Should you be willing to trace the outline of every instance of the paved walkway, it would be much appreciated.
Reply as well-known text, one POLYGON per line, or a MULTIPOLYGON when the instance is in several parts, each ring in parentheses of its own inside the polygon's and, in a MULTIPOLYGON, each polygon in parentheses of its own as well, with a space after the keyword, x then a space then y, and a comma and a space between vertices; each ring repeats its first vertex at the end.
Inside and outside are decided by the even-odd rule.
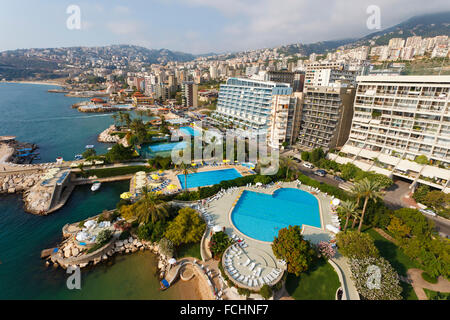
POLYGON ((422 276, 423 270, 412 268, 407 271, 408 277, 410 281, 419 300, 429 300, 423 288, 428 289, 433 291, 449 293, 450 291, 450 282, 441 276, 438 278, 438 282, 435 284, 430 283, 423 279, 422 276))
MULTIPOLYGON (((277 187, 267 188, 269 189, 251 187, 251 188, 244 187, 235 189, 232 193, 227 193, 217 200, 210 202, 206 209, 214 224, 225 228, 225 232, 230 235, 233 233, 244 239, 248 246, 245 250, 255 262, 266 268, 285 268, 274 256, 272 252, 271 243, 259 241, 248 237, 235 229, 230 220, 230 215, 233 204, 240 194, 242 189, 247 189, 252 191, 271 194, 277 187)), ((332 223, 330 205, 331 198, 322 193, 316 195, 320 203, 322 216, 321 219, 322 227, 320 228, 305 226, 302 231, 305 238, 315 243, 322 241, 329 241, 333 236, 325 229, 325 225, 332 223)), ((359 296, 350 276, 351 272, 346 258, 342 257, 337 257, 334 261, 342 271, 343 277, 342 285, 346 291, 349 299, 359 300, 359 296)), ((282 183, 283 187, 297 188, 297 183, 291 182, 289 183, 282 183)), ((309 189, 302 185, 301 190, 309 191, 309 189)))

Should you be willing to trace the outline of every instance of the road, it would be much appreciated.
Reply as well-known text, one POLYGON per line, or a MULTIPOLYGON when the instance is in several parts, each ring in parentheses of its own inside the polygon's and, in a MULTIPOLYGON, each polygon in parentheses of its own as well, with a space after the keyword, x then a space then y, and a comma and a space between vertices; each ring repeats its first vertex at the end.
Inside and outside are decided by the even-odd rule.
MULTIPOLYGON (((410 206, 403 201, 405 197, 410 191, 409 187, 410 183, 402 180, 394 180, 394 184, 389 188, 386 191, 385 195, 383 199, 387 207, 393 210, 395 210, 406 207, 408 208, 410 206)), ((298 170, 305 175, 318 181, 321 182, 338 187, 339 186, 339 182, 335 180, 332 175, 328 174, 324 177, 317 176, 313 172, 318 168, 310 169, 306 168, 301 164, 297 164, 298 170)), ((441 236, 449 238, 450 232, 450 220, 437 216, 438 217, 433 217, 425 215, 428 219, 433 221, 435 226, 435 230, 440 233, 441 236)))

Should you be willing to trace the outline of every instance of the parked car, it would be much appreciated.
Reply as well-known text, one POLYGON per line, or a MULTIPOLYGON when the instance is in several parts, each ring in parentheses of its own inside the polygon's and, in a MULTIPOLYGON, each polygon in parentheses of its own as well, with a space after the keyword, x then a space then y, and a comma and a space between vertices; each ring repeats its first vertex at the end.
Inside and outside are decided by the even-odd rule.
POLYGON ((297 163, 301 163, 301 160, 297 159, 298 158, 293 158, 293 162, 294 161, 297 163))
POLYGON ((339 182, 342 183, 346 182, 347 181, 338 176, 334 176, 334 179, 339 182))
POLYGON ((310 163, 306 162, 305 161, 302 165, 307 168, 312 169, 315 167, 310 163))
POLYGON ((313 173, 316 175, 323 177, 326 175, 326 171, 324 170, 317 170, 313 173))
POLYGON ((436 217, 436 213, 434 211, 425 209, 420 209, 419 211, 424 214, 426 214, 434 217, 435 215, 436 217))

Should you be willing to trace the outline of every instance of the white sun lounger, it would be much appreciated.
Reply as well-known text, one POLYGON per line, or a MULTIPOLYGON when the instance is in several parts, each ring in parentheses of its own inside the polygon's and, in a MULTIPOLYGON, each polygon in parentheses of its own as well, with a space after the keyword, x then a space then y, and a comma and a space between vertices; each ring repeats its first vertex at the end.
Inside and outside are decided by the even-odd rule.
POLYGON ((261 273, 262 269, 263 268, 259 267, 257 269, 256 267, 255 273, 254 273, 256 277, 259 277, 261 273))
POLYGON ((248 282, 248 276, 245 276, 245 277, 242 282, 243 284, 247 284, 248 282))
POLYGON ((268 284, 271 282, 267 276, 264 276, 263 278, 265 283, 268 284))
POLYGON ((247 260, 243 265, 244 266, 246 266, 250 264, 251 261, 248 257, 247 260))
POLYGON ((248 267, 250 271, 254 271, 253 270, 255 266, 255 262, 253 262, 248 266, 250 267, 248 267))
POLYGON ((259 285, 261 285, 261 286, 265 284, 262 278, 260 276, 258 279, 259 285))
POLYGON ((241 281, 245 278, 244 277, 243 274, 242 276, 241 274, 240 277, 236 280, 241 281))

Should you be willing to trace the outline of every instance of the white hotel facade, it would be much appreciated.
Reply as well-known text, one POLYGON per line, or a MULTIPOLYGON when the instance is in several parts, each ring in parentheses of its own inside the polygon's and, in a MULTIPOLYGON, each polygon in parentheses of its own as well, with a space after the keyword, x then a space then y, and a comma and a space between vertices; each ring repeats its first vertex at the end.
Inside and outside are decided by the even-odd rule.
POLYGON ((338 154, 329 154, 329 158, 341 163, 352 163, 364 170, 377 172, 392 177, 400 177, 411 182, 411 189, 419 183, 429 185, 449 193, 450 189, 450 76, 361 76, 356 78, 358 84, 354 104, 354 113, 349 138, 338 154), (426 164, 416 162, 418 156, 426 156, 426 164))

